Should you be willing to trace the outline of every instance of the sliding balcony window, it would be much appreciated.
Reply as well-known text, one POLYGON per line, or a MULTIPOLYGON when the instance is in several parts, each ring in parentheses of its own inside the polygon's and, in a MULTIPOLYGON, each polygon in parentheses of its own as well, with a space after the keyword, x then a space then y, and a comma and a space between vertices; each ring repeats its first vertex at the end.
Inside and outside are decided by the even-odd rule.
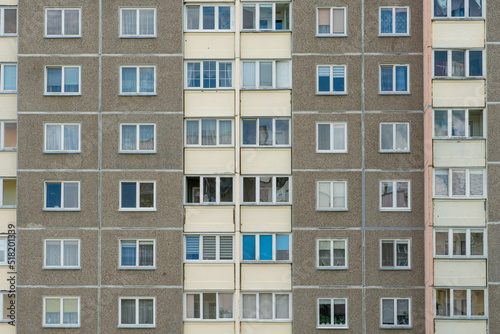
POLYGON ((233 120, 229 119, 187 119, 185 122, 185 146, 188 147, 230 147, 234 146, 233 139, 233 120))
POLYGON ((287 176, 243 176, 243 185, 242 189, 243 193, 242 197, 243 199, 243 204, 258 204, 262 205, 271 204, 285 204, 283 205, 291 204, 291 177, 287 176))
POLYGON ((229 205, 234 202, 233 195, 233 176, 186 176, 185 200, 186 198, 185 204, 212 204, 229 205))
POLYGON ((434 258, 484 258, 486 255, 486 240, 485 229, 465 228, 460 228, 446 229, 438 228, 434 230, 434 258))
POLYGON ((291 77, 290 70, 290 61, 242 61, 242 88, 247 89, 287 89, 291 88, 290 77, 291 77))
POLYGON ((484 54, 482 50, 434 50, 434 75, 435 79, 444 77, 457 78, 482 77, 484 72, 483 68, 484 60, 483 61, 484 54))
POLYGON ((268 118, 257 118, 255 119, 242 119, 242 125, 243 129, 242 134, 242 146, 247 147, 247 146, 268 147, 290 147, 290 119, 268 118))
POLYGON ((214 61, 189 61, 185 63, 186 78, 185 80, 187 89, 226 89, 233 88, 233 62, 229 61, 214 61))
POLYGON ((227 5, 185 5, 185 32, 192 32, 203 31, 208 32, 223 32, 234 31, 233 12, 235 7, 227 5))
POLYGON ((434 198, 483 198, 486 196, 485 169, 467 169, 452 168, 448 169, 434 169, 434 198))
POLYGON ((246 4, 246 3, 242 5, 242 31, 288 31, 291 29, 290 18, 290 3, 274 3, 246 4))
POLYGON ((434 110, 434 138, 468 138, 472 139, 477 138, 483 138, 484 134, 483 130, 484 126, 483 110, 466 109, 464 110, 434 110))
POLYGON ((15 151, 17 148, 17 122, 13 121, 0 121, 0 151, 15 151))
POLYGON ((434 18, 481 18, 483 17, 484 0, 433 0, 434 5, 433 8, 433 14, 434 18))
POLYGON ((244 234, 242 237, 242 261, 263 262, 287 262, 291 261, 291 236, 287 234, 244 234))
POLYGON ((185 262, 233 262, 233 235, 185 235, 185 262))
POLYGON ((434 292, 435 302, 435 318, 485 318, 487 317, 487 311, 486 290, 483 288, 452 289, 446 288, 435 288, 434 292))
POLYGON ((202 292, 204 293, 186 293, 184 296, 185 311, 184 312, 184 319, 188 321, 234 321, 234 297, 233 293, 202 292))

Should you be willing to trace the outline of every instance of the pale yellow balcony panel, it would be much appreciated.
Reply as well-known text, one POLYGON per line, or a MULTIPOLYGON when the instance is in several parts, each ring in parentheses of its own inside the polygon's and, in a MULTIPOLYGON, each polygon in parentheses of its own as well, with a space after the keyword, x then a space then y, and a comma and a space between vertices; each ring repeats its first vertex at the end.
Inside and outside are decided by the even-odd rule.
POLYGON ((192 206, 185 206, 185 219, 184 232, 189 233, 218 232, 234 232, 234 206, 198 206, 194 205, 192 206))
POLYGON ((241 206, 241 232, 291 232, 291 206, 241 206))
POLYGON ((17 173, 17 152, 15 151, 4 151, 0 152, 0 175, 4 177, 15 177, 17 173))
POLYGON ((0 6, 16 6, 18 5, 18 1, 16 0, 0 0, 0 6))
POLYGON ((486 222, 485 200, 469 200, 447 199, 433 199, 433 222, 434 226, 442 227, 451 226, 464 226, 484 227, 486 222))
MULTIPOLYGON (((3 62, 12 62, 17 63, 17 50, 18 48, 17 37, 3 37, 1 38, 0 39, 0 61, 3 62)), ((1 2, 8 2, 0 0, 0 5, 7 5, 5 4, 1 4, 1 2)))
POLYGON ((0 323, 0 333, 5 334, 16 334, 16 327, 11 325, 8 323, 0 323))
POLYGON ((235 334, 234 322, 184 322, 184 329, 183 334, 199 334, 201 333, 206 334, 235 334))
POLYGON ((16 225, 16 210, 15 208, 9 209, 11 208, 5 209, 0 209, 0 234, 5 234, 8 232, 9 228, 9 224, 16 225))
POLYGON ((433 163, 434 167, 484 167, 486 162, 485 160, 486 148, 485 146, 486 140, 433 140, 433 163))
POLYGON ((476 260, 468 259, 460 260, 434 259, 434 286, 459 287, 486 287, 486 259, 481 259, 476 260))
POLYGON ((291 32, 241 32, 241 59, 291 59, 291 32))
POLYGON ((291 148, 241 148, 241 173, 244 174, 291 174, 291 148))
POLYGON ((195 90, 191 91, 186 89, 185 94, 185 117, 234 117, 235 105, 235 98, 234 91, 230 90, 206 91, 195 90))
POLYGON ((5 120, 10 120, 17 119, 17 94, 0 94, 0 119, 5 120))
POLYGON ((192 263, 184 263, 184 290, 234 290, 234 263, 202 263, 198 264, 192 263))
POLYGON ((463 108, 470 107, 485 107, 485 80, 479 79, 480 80, 465 79, 463 80, 433 80, 433 109, 451 107, 459 107, 463 108))
MULTIPOLYGON (((10 289, 10 282, 6 280, 13 274, 8 274, 8 272, 11 272, 16 270, 11 270, 8 265, 3 265, 1 266, 0 267, 0 290, 7 291, 11 290, 10 289)), ((0 333, 1 333, 3 334, 3 333, 0 329, 0 333)))
POLYGON ((291 116, 291 90, 249 90, 247 91, 241 91, 241 113, 243 117, 282 117, 291 116))
POLYGON ((234 174, 234 167, 235 157, 234 148, 185 148, 185 174, 216 174, 227 173, 234 174))
POLYGON ((443 320, 435 319, 435 334, 487 334, 487 320, 467 320, 463 319, 459 320, 443 320))
POLYGON ((241 264, 241 290, 249 291, 252 290, 276 290, 280 291, 287 290, 291 290, 291 264, 267 264, 254 263, 250 264, 241 264))
POLYGON ((257 322, 241 322, 241 334, 292 334, 292 323, 279 323, 257 322))
POLYGON ((222 33, 220 32, 212 33, 190 32, 184 34, 184 51, 185 59, 234 59, 235 42, 234 33, 222 33))
POLYGON ((467 21, 459 20, 441 21, 442 20, 432 22, 432 48, 484 48, 485 42, 485 21, 467 21))

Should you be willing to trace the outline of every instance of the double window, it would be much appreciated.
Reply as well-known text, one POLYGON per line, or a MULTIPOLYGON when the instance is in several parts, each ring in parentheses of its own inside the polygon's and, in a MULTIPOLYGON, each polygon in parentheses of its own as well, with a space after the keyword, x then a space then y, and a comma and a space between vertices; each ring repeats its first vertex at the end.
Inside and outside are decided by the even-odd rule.
POLYGON ((45 153, 80 153, 80 124, 74 123, 45 123, 45 145, 44 149, 45 153))
POLYGON ((156 95, 156 66, 145 65, 143 66, 120 66, 120 95, 156 95))
POLYGON ((153 8, 121 8, 120 11, 121 22, 120 29, 120 37, 137 37, 141 38, 152 37, 156 37, 156 10, 153 8))
POLYGON ((380 36, 409 36, 409 7, 380 7, 380 30, 379 32, 380 36))
POLYGON ((291 245, 291 240, 290 235, 286 234, 245 234, 242 237, 243 248, 242 255, 242 261, 290 261, 291 259, 290 253, 291 245))
POLYGON ((220 176, 191 176, 186 178, 186 203, 191 204, 218 204, 233 203, 233 176, 226 177, 220 176))
POLYGON ((262 118, 258 118, 254 119, 243 119, 242 122, 242 146, 290 146, 290 119, 262 118))
POLYGON ((318 301, 318 328, 348 328, 347 313, 347 298, 319 298, 318 301))
POLYGON ((155 327, 155 303, 156 301, 154 297, 119 297, 119 327, 133 328, 138 327, 155 327))
POLYGON ((317 242, 317 268, 322 269, 347 269, 347 239, 318 239, 317 242))
POLYGON ((120 184, 120 211, 154 211, 156 208, 156 191, 155 182, 147 181, 122 181, 120 184))
POLYGON ((43 324, 44 327, 80 327, 80 297, 72 297, 68 296, 62 297, 43 297, 43 315, 44 313, 43 324))
POLYGON ((380 123, 380 152, 409 152, 410 150, 409 139, 410 141, 409 130, 409 123, 380 123))
POLYGON ((381 254, 380 261, 380 267, 384 269, 411 269, 410 258, 410 240, 406 239, 407 240, 382 239, 380 242, 380 250, 381 254))
POLYGON ((233 146, 233 120, 229 119, 187 119, 185 122, 185 146, 233 146))
POLYGON ((248 30, 255 31, 283 31, 290 30, 290 3, 272 3, 264 4, 242 4, 242 30, 244 31, 248 30))
POLYGON ((290 61, 242 61, 242 88, 269 89, 275 88, 280 89, 289 89, 291 85, 290 82, 290 61))
POLYGON ((45 28, 45 37, 54 38, 60 37, 67 38, 81 37, 81 8, 47 8, 45 11, 45 19, 46 23, 45 28))
POLYGON ((76 211, 80 210, 80 182, 74 181, 45 181, 45 210, 59 210, 76 211))
POLYGON ((478 197, 480 198, 485 196, 485 184, 484 169, 452 169, 434 169, 434 197, 478 197))
POLYGON ((291 180, 289 176, 243 176, 243 204, 290 204, 291 202, 290 184, 291 180))
POLYGON ((45 80, 45 95, 81 95, 81 76, 80 74, 81 70, 81 66, 46 66, 45 69, 46 73, 45 80))
POLYGON ((120 152, 125 153, 154 153, 156 150, 156 142, 155 140, 156 128, 155 124, 120 124, 120 152))
POLYGON ((388 211, 406 211, 410 210, 410 181, 380 181, 380 206, 381 210, 388 211))
POLYGON ((17 179, 12 179, 4 178, 0 180, 0 207, 15 208, 17 204, 17 179))
POLYGON ((343 211, 347 210, 347 181, 317 181, 317 210, 324 210, 343 211))
POLYGON ((185 294, 185 320, 202 320, 200 321, 212 320, 229 321, 234 320, 233 293, 189 293, 185 294))
POLYGON ((407 298, 381 298, 381 328, 407 327, 411 327, 411 299, 407 298))
POLYGON ((17 146, 17 123, 14 121, 0 121, 0 151, 7 150, 15 150, 17 146))
POLYGON ((0 93, 16 93, 17 89, 17 64, 4 63, 6 64, 0 64, 0 93))
POLYGON ((120 240, 120 268, 131 269, 150 269, 155 267, 155 244, 154 240, 120 240))
POLYGON ((2 6, 0 9, 0 36, 2 37, 17 36, 17 7, 6 7, 2 6))
POLYGON ((467 18, 465 17, 474 18, 479 18, 483 16, 484 0, 433 0, 434 4, 433 8, 434 10, 434 17, 438 18, 442 17, 455 18, 467 18))
POLYGON ((434 50, 434 77, 451 77, 455 78, 472 77, 483 77, 483 51, 479 50, 434 50))
POLYGON ((185 235, 185 260, 188 262, 197 261, 195 262, 208 261, 233 261, 233 235, 185 235))
POLYGON ((480 288, 476 289, 459 289, 437 288, 435 290, 435 317, 454 318, 472 318, 479 317, 484 318, 487 314, 486 309, 485 290, 480 288))
POLYGON ((484 136, 483 131, 483 110, 477 110, 467 109, 465 110, 434 110, 434 137, 443 137, 452 138, 456 137, 475 138, 473 137, 481 138, 484 136))
POLYGON ((185 9, 186 21, 185 30, 189 32, 192 31, 207 31, 211 32, 216 31, 220 31, 224 32, 233 30, 233 22, 232 17, 233 7, 226 5, 186 5, 185 9))
POLYGON ((223 88, 233 88, 233 63, 226 61, 214 61, 192 61, 186 62, 186 88, 193 88, 214 89, 223 88))
POLYGON ((344 7, 328 7, 326 8, 317 8, 317 36, 347 36, 347 22, 346 15, 347 9, 344 7))
POLYGON ((80 240, 76 239, 46 239, 44 242, 45 257, 44 268, 47 269, 80 269, 80 240))
POLYGON ((317 123, 316 127, 317 129, 317 134, 316 153, 347 153, 347 123, 333 123, 330 122, 326 123, 317 123))
POLYGON ((398 94, 409 93, 409 65, 380 65, 380 94, 388 94, 393 93, 398 94))
POLYGON ((321 65, 317 67, 317 94, 347 94, 346 75, 346 65, 321 65))
POLYGON ((486 254, 486 239, 484 233, 484 229, 457 228, 455 229, 434 229, 434 256, 437 257, 461 258, 468 257, 484 257, 486 254))

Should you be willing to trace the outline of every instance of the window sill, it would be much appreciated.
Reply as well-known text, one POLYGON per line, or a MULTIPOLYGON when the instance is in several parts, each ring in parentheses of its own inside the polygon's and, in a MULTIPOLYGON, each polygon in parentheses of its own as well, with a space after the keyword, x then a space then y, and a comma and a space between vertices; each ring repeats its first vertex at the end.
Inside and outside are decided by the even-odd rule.
POLYGON ((240 146, 243 149, 268 149, 285 148, 291 148, 291 145, 251 145, 245 144, 240 146))
POLYGON ((241 319, 241 322, 252 323, 252 322, 259 323, 269 323, 273 322, 278 323, 290 323, 293 321, 290 319, 241 319))
POLYGON ((447 137, 449 136, 444 137, 434 136, 433 139, 436 140, 448 140, 461 141, 466 140, 464 141, 477 140, 486 140, 486 138, 484 137, 458 137, 460 136, 452 137, 447 137))
POLYGON ((205 148, 209 149, 226 148, 233 148, 235 147, 234 144, 228 145, 189 145, 185 144, 184 147, 187 148, 205 148))
POLYGON ((0 94, 17 94, 17 91, 0 91, 0 94))
POLYGON ((79 328, 82 326, 78 325, 44 325, 41 327, 46 328, 79 328))
POLYGON ((44 93, 44 96, 80 96, 83 94, 79 93, 44 93))
POLYGON ((157 96, 157 93, 155 92, 153 93, 119 93, 119 96, 129 97, 146 96, 157 96))
POLYGON ((316 92, 315 96, 345 96, 349 94, 346 92, 316 92))
POLYGON ((241 260, 241 263, 244 264, 291 264, 292 262, 292 260, 241 260))
POLYGON ((145 329, 156 328, 156 325, 118 325, 118 328, 136 328, 140 329, 143 328, 145 329))
POLYGON ((347 149, 346 151, 316 151, 316 153, 321 154, 346 154, 348 153, 347 149))
POLYGON ((411 93, 409 92, 397 91, 391 92, 383 91, 379 91, 379 95, 411 95, 411 93))
POLYGON ((390 153, 395 154, 408 154, 412 152, 410 151, 405 151, 389 150, 379 150, 378 153, 382 154, 386 154, 390 153))
POLYGON ((120 151, 117 153, 122 154, 155 154, 157 153, 156 150, 154 151, 120 151))
POLYGON ((328 267, 324 266, 326 267, 316 267, 317 270, 327 271, 336 270, 347 270, 350 268, 346 267, 328 267))
POLYGON ((488 257, 484 255, 470 256, 454 256, 438 255, 434 255, 433 259, 444 260, 454 260, 458 261, 463 260, 486 260, 487 258, 488 257))
POLYGON ((235 90, 235 88, 233 87, 225 87, 211 88, 193 87, 186 87, 183 89, 191 91, 216 91, 221 90, 226 91, 231 90, 235 90))
POLYGON ((379 270, 384 271, 409 271, 413 268, 409 267, 399 267, 401 268, 395 267, 380 267, 379 270))
POLYGON ((315 37, 320 38, 329 38, 342 37, 340 38, 344 37, 348 37, 348 35, 346 34, 316 34, 315 37))
POLYGON ((316 211, 321 212, 345 212, 349 211, 348 208, 336 209, 323 209, 317 208, 316 211))
POLYGON ((185 206, 233 206, 236 204, 233 202, 225 202, 221 203, 184 203, 185 206))
POLYGON ((118 270, 155 270, 158 268, 154 267, 132 267, 120 266, 122 267, 118 267, 118 270))
POLYGON ((184 30, 185 33, 234 33, 236 29, 232 28, 230 29, 213 29, 211 30, 197 29, 184 30))
MULTIPOLYGON (((434 76, 433 75, 432 80, 448 80, 452 81, 475 80, 486 80, 486 77, 482 76, 472 76, 464 77, 466 76, 461 77, 455 76, 434 76)), ((475 108, 471 108, 469 109, 473 109, 475 108)), ((477 108, 480 109, 482 108, 477 108)))
POLYGON ((15 205, 13 206, 0 206, 0 210, 3 209, 16 209, 17 206, 15 205))
POLYGON ((410 330, 408 329, 413 329, 413 327, 409 326, 380 326, 380 329, 406 329, 410 330))
POLYGON ((239 90, 244 91, 257 91, 262 90, 260 91, 281 90, 291 90, 291 88, 289 87, 243 87, 239 90))
POLYGON ((432 20, 439 21, 448 21, 452 20, 463 21, 485 21, 485 18, 483 17, 432 17, 432 20))
POLYGON ((241 30, 241 33, 290 33, 293 31, 289 29, 288 30, 282 29, 284 30, 263 29, 249 29, 247 30, 241 30))
POLYGON ((141 208, 143 209, 137 208, 119 208, 119 211, 124 212, 148 212, 157 211, 156 208, 141 208))
POLYGON ((45 267, 45 266, 41 268, 44 270, 81 270, 81 268, 80 266, 76 267, 45 267))
POLYGON ((410 34, 381 34, 379 33, 378 37, 411 37, 410 34))
POLYGON ((235 260, 188 260, 184 259, 183 263, 196 264, 231 264, 235 263, 235 260))
POLYGON ((453 317, 448 317, 438 316, 434 316, 434 319, 439 320, 448 320, 452 321, 457 320, 487 320, 488 318, 488 316, 484 316, 466 317, 457 317, 459 316, 453 317))
POLYGON ((229 318, 211 319, 198 319, 184 318, 184 321, 187 322, 233 322, 235 321, 234 318, 229 319, 229 318))
POLYGON ((11 34, 13 35, 7 34, 3 34, 5 35, 0 35, 0 38, 11 37, 16 37, 19 35, 15 34, 11 34))
POLYGON ((451 200, 455 199, 460 200, 486 200, 486 197, 482 196, 484 197, 479 196, 475 197, 457 196, 437 196, 435 195, 434 194, 433 199, 440 200, 440 199, 445 200, 451 200))
POLYGON ((45 151, 42 153, 47 154, 81 154, 81 151, 45 151))
POLYGON ((77 212, 82 210, 79 208, 68 208, 70 209, 62 208, 44 208, 43 211, 48 212, 77 212))
POLYGON ((406 209, 405 207, 405 209, 391 208, 380 208, 379 211, 384 212, 411 212, 411 208, 406 209))
POLYGON ((75 35, 67 36, 62 35, 58 36, 49 36, 45 35, 44 38, 47 39, 73 39, 80 38, 83 36, 79 35, 75 35))
POLYGON ((315 328, 320 329, 349 329, 349 326, 318 326, 315 328))
POLYGON ((150 35, 144 36, 138 35, 134 35, 132 36, 119 36, 119 38, 124 39, 153 39, 158 37, 155 35, 150 35))
POLYGON ((241 203, 241 205, 254 206, 289 206, 293 204, 290 202, 284 203, 284 202, 282 203, 241 203))

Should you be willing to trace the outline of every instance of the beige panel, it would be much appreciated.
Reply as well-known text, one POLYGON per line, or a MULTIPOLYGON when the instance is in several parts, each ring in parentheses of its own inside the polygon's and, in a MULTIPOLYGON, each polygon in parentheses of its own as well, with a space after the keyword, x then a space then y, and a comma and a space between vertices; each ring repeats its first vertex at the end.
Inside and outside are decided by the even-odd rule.
POLYGON ((485 20, 477 21, 448 21, 440 20, 432 22, 432 48, 484 48, 485 42, 485 20))
MULTIPOLYGON (((201 333, 206 334, 231 334, 235 333, 234 322, 185 322, 184 327, 183 334, 199 334, 201 333)), ((198 2, 203 2, 201 1, 195 1, 198 2)))
POLYGON ((12 224, 16 226, 16 212, 17 212, 15 208, 11 208, 13 209, 1 209, 0 212, 0 233, 6 233, 8 230, 8 225, 12 224))
POLYGON ((486 286, 486 260, 472 260, 468 259, 462 260, 452 260, 434 259, 434 286, 460 286, 467 287, 469 286, 482 287, 486 286))
POLYGON ((17 52, 18 48, 17 37, 4 37, 0 38, 0 61, 3 62, 17 62, 17 52))
POLYGON ((241 35, 241 59, 291 59, 291 32, 251 32, 247 33, 243 32, 241 35))
POLYGON ((234 154, 234 148, 185 148, 185 174, 216 174, 227 173, 234 174, 234 163, 235 159, 234 154))
POLYGON ((485 107, 485 80, 433 80, 433 108, 448 107, 485 107))
POLYGON ((291 264, 241 264, 241 290, 291 290, 291 264))
MULTIPOLYGON (((11 270, 8 265, 3 265, 1 266, 0 267, 0 290, 7 291, 11 290, 10 289, 10 283, 7 279, 13 274, 8 274, 8 272, 15 272, 15 270, 11 270)), ((4 333, 0 331, 0 333, 2 333, 3 334, 4 333)))
POLYGON ((434 199, 433 204, 434 208, 433 213, 434 215, 433 220, 434 226, 479 226, 484 227, 486 220, 485 204, 484 200, 440 200, 434 199))
POLYGON ((291 174, 291 148, 241 148, 241 174, 291 174))
POLYGON ((16 176, 17 172, 17 152, 15 151, 13 152, 0 152, 0 175, 3 176, 16 176))
POLYGON ((208 289, 223 290, 234 290, 234 263, 225 264, 219 263, 208 264, 204 263, 202 264, 186 263, 184 266, 184 290, 204 290, 208 289))
POLYGON ((241 91, 241 116, 261 116, 265 117, 280 116, 291 116, 291 90, 265 90, 257 91, 250 90, 248 91, 241 91))
POLYGON ((185 219, 184 232, 188 233, 211 232, 234 232, 234 206, 185 206, 185 219))
POLYGON ((0 323, 0 333, 5 334, 16 334, 16 327, 8 324, 9 323, 0 323))
POLYGON ((17 94, 0 94, 0 119, 17 119, 17 94))
POLYGON ((433 163, 434 167, 453 167, 457 166, 462 167, 485 167, 485 140, 434 140, 433 143, 434 148, 433 151, 433 163))
POLYGON ((234 117, 235 103, 234 91, 200 91, 192 90, 194 91, 185 90, 185 117, 234 117))
POLYGON ((194 33, 190 32, 184 34, 184 51, 185 59, 233 59, 235 46, 234 45, 234 33, 194 33))
POLYGON ((241 334, 292 334, 292 323, 274 323, 252 322, 241 322, 241 334))
POLYGON ((472 334, 470 333, 479 334, 484 334, 488 333, 487 328, 487 320, 435 320, 435 334, 447 334, 451 333, 456 334, 472 334))
POLYGON ((241 206, 241 232, 291 232, 291 206, 241 206))

